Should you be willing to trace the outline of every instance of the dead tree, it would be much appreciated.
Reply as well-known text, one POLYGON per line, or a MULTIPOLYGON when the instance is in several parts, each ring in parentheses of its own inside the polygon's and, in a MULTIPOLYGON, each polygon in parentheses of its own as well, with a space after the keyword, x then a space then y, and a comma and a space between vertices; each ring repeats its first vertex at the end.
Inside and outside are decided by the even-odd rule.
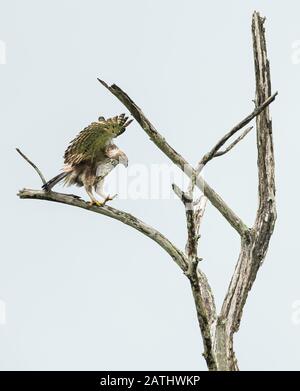
MULTIPOLYGON (((256 83, 255 109, 220 139, 212 149, 203 156, 196 168, 192 167, 181 155, 172 148, 135 103, 121 88, 114 84, 110 86, 98 78, 102 85, 123 103, 154 144, 177 166, 191 179, 188 189, 182 190, 173 183, 173 189, 183 203, 185 209, 187 230, 187 243, 185 251, 180 250, 168 239, 158 231, 132 215, 109 206, 92 206, 78 197, 50 191, 23 189, 17 195, 23 199, 37 199, 58 202, 78 207, 113 218, 139 231, 159 244, 173 259, 189 280, 192 291, 204 347, 204 356, 209 370, 239 370, 233 347, 233 335, 238 331, 245 303, 258 271, 266 255, 270 238, 273 232, 276 219, 272 125, 269 113, 269 106, 278 93, 271 94, 270 70, 267 55, 264 27, 264 19, 254 11, 252 22, 253 47, 256 83), (258 152, 258 189, 259 203, 253 228, 248 227, 201 176, 201 169, 213 159, 227 153, 234 147, 249 133, 252 127, 245 129, 233 142, 232 137, 245 127, 252 119, 256 119, 257 148, 258 152), (213 293, 205 275, 199 266, 197 247, 201 220, 203 216, 207 199, 225 218, 240 236, 241 246, 239 257, 225 298, 220 313, 216 311, 213 293), (199 200, 194 200, 194 190, 197 186, 204 194, 199 200), (223 147, 228 140, 232 141, 229 146, 223 147)), ((17 150, 36 170, 45 184, 45 179, 36 166, 23 154, 17 150)))

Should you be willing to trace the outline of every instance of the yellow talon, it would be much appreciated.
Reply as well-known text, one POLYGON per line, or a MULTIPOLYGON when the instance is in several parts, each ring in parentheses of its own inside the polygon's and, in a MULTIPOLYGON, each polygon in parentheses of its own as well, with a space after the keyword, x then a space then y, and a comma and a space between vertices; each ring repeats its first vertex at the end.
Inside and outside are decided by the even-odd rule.
POLYGON ((104 206, 105 203, 100 201, 92 201, 88 202, 90 206, 100 206, 98 207, 104 206))
POLYGON ((109 196, 111 195, 106 196, 106 197, 103 201, 99 201, 93 198, 90 202, 89 200, 88 204, 91 206, 97 206, 101 207, 106 205, 105 204, 109 201, 113 200, 117 195, 116 193, 114 196, 109 196))

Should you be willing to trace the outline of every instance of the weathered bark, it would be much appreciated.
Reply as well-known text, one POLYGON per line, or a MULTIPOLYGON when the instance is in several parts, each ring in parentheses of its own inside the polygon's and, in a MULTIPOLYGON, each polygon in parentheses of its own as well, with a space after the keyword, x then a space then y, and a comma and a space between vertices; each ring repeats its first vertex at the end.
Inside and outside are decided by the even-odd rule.
MULTIPOLYGON (((269 114, 269 107, 256 117, 258 160, 258 184, 259 204, 253 229, 241 237, 241 250, 235 270, 217 322, 215 337, 215 351, 218 369, 225 370, 238 370, 233 347, 233 334, 238 331, 244 306, 249 292, 255 280, 258 271, 267 253, 269 242, 273 232, 276 219, 275 192, 274 159, 272 132, 272 123, 269 114)), ((271 82, 269 62, 267 58, 267 53, 264 26, 264 20, 256 11, 253 16, 252 24, 253 46, 256 82, 256 107, 271 95, 271 82)))

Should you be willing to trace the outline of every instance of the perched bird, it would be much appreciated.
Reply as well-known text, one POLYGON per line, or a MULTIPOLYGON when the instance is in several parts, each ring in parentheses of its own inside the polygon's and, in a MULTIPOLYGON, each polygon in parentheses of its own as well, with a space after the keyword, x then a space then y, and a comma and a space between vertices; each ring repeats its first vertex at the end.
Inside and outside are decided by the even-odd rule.
POLYGON ((103 189, 105 177, 120 163, 127 167, 128 165, 128 159, 125 153, 118 148, 112 141, 115 138, 122 134, 131 122, 124 114, 107 119, 106 121, 104 117, 99 117, 98 122, 93 122, 79 133, 76 138, 71 141, 64 155, 64 163, 63 172, 59 174, 50 180, 42 187, 46 191, 50 191, 59 182, 64 180, 65 185, 69 186, 74 184, 78 186, 84 186, 85 189, 91 200, 91 204, 102 206, 108 201, 115 198, 104 194, 103 189), (93 194, 93 190, 103 198, 103 201, 97 200, 93 194))

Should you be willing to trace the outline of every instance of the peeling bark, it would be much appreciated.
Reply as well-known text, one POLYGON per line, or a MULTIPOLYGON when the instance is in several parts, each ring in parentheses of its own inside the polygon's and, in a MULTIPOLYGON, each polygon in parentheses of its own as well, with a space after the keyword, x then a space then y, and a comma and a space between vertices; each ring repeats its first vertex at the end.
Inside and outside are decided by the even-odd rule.
MULTIPOLYGON (((228 363, 228 371, 235 367, 235 359, 233 349, 233 334, 238 331, 244 306, 249 292, 255 280, 258 271, 266 255, 271 237, 273 232, 276 220, 275 191, 274 158, 272 132, 272 123, 269 113, 269 109, 268 107, 256 117, 258 162, 258 180, 259 184, 258 188, 259 202, 255 223, 249 234, 241 238, 241 252, 226 296, 222 308, 220 318, 225 320, 225 341, 224 346, 228 363)), ((269 96, 271 96, 271 84, 270 69, 267 54, 264 25, 265 19, 260 17, 259 13, 255 12, 253 16, 252 25, 253 46, 256 82, 256 106, 258 106, 269 96)))

